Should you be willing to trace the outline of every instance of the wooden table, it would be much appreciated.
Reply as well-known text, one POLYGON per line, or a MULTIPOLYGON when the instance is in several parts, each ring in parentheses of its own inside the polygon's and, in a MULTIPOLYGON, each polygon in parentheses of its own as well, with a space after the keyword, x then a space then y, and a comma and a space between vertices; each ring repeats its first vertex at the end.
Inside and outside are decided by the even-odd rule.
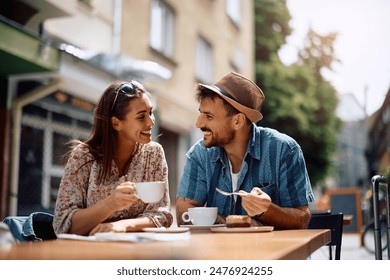
POLYGON ((177 259, 218 260, 232 260, 236 259, 249 260, 264 259, 268 260, 283 259, 287 260, 294 259, 305 259, 322 246, 330 242, 331 235, 329 230, 287 230, 280 231, 253 233, 224 233, 200 232, 192 231, 190 239, 183 241, 149 242, 145 243, 115 242, 106 242, 71 240, 59 239, 50 241, 14 244, 8 247, 0 247, 0 259, 65 259, 69 260, 86 259, 94 260, 101 259, 130 259, 134 260, 161 259, 173 260, 177 259))

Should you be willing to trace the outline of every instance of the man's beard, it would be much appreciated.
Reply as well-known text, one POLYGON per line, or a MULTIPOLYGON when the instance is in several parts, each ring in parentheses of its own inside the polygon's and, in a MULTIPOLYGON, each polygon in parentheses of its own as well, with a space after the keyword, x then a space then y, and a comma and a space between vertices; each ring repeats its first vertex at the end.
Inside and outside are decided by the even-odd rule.
MULTIPOLYGON (((232 141, 235 137, 235 133, 237 133, 233 130, 231 129, 228 131, 224 132, 224 136, 220 137, 218 134, 215 138, 215 134, 213 132, 211 138, 207 144, 204 139, 204 144, 207 148, 214 147, 220 147, 222 148, 231 143, 232 141)), ((203 131, 208 131, 212 132, 211 130, 207 129, 200 129, 203 131)))

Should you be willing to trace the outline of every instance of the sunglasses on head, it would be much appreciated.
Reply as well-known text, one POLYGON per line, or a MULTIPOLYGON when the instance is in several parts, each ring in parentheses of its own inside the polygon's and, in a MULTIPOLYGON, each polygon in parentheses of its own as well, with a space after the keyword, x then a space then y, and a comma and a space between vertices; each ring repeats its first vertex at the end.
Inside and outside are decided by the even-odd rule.
POLYGON ((137 81, 134 80, 129 83, 125 83, 120 85, 115 91, 115 97, 113 103, 111 107, 111 112, 112 112, 116 104, 116 103, 119 93, 124 94, 129 96, 133 96, 135 93, 137 88, 144 90, 143 85, 137 81))

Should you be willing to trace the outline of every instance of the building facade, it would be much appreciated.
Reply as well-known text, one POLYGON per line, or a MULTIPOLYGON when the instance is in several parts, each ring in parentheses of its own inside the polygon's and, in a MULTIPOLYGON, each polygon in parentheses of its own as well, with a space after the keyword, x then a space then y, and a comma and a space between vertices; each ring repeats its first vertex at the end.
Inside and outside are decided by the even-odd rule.
POLYGON ((171 198, 174 204, 177 186, 185 160, 185 152, 201 135, 194 126, 199 110, 194 98, 195 83, 212 83, 232 70, 252 78, 254 77, 254 43, 253 2, 245 0, 206 0, 188 1, 166 0, 66 0, 5 0, 0 3, 0 60, 0 115, 2 122, 0 129, 1 168, 0 197, 2 218, 8 215, 23 215, 33 211, 52 212, 66 157, 63 156, 69 148, 64 144, 73 139, 85 139, 90 133, 93 107, 104 90, 112 81, 137 79, 142 82, 151 93, 157 119, 153 137, 164 146, 168 162, 171 198))

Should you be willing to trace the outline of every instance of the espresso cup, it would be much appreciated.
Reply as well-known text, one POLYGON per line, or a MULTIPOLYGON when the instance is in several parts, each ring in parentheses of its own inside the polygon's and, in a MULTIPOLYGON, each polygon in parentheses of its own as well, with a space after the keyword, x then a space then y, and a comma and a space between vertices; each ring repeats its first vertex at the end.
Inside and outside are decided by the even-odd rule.
POLYGON ((155 203, 159 201, 163 198, 165 192, 166 186, 166 182, 162 181, 156 181, 152 182, 139 182, 135 184, 136 192, 137 194, 143 202, 148 203, 155 203))
POLYGON ((202 226, 209 226, 214 224, 217 218, 218 208, 216 207, 196 207, 192 208, 189 208, 187 213, 186 211, 182 214, 182 218, 184 222, 192 222, 193 225, 202 226))

